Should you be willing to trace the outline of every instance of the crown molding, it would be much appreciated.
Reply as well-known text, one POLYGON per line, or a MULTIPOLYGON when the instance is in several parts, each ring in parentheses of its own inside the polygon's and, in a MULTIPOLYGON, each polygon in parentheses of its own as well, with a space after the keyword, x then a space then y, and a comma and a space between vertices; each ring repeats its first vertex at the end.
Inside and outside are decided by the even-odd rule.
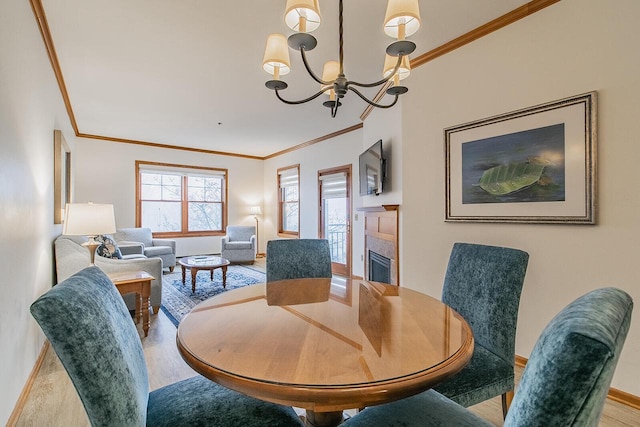
POLYGON ((80 133, 76 134, 77 137, 99 140, 121 143, 139 145, 158 148, 179 150, 225 156, 230 156, 250 159, 263 160, 265 159, 265 157, 234 153, 211 150, 189 147, 143 141, 105 136, 80 133))
POLYGON ((304 148, 317 143, 357 130, 363 128, 363 123, 359 123, 352 126, 308 141, 289 148, 263 157, 264 160, 279 156, 299 149, 304 148))
POLYGON ((71 125, 77 137, 79 132, 75 116, 73 111, 64 79, 60 66, 55 48, 41 0, 30 0, 31 6, 37 22, 46 50, 64 102, 71 125))

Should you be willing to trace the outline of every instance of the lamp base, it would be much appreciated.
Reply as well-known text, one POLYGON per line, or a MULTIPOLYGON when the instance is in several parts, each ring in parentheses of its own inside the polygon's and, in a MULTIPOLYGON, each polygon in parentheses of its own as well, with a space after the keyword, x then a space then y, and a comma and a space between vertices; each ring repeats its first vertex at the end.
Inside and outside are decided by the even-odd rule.
POLYGON ((102 244, 94 239, 98 236, 96 236, 88 236, 90 240, 82 244, 84 246, 87 248, 90 254, 90 262, 89 266, 91 266, 95 265, 94 263, 95 259, 95 255, 97 248, 102 244))

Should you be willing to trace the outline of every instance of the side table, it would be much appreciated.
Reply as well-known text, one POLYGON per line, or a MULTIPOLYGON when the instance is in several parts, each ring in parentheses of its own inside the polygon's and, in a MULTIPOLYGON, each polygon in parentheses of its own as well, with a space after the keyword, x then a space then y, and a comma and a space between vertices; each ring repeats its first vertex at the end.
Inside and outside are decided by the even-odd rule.
POLYGON ((132 293, 136 293, 135 323, 137 324, 142 317, 144 335, 148 337, 148 332, 150 323, 149 308, 149 302, 151 286, 151 282, 155 278, 145 271, 133 271, 129 272, 123 272, 106 274, 114 284, 121 295, 132 293))

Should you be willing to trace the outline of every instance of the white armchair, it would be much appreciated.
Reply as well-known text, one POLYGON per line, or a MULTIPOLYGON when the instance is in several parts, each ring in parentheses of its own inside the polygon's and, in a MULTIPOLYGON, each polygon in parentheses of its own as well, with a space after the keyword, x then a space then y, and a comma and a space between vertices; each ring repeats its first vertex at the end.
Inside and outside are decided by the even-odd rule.
POLYGON ((221 257, 226 259, 233 263, 245 263, 254 264, 257 252, 256 237, 256 226, 227 226, 227 235, 221 238, 221 257))
POLYGON ((167 239, 153 238, 152 232, 150 228, 122 228, 117 230, 113 236, 116 242, 120 246, 128 246, 142 243, 143 247, 144 255, 150 258, 156 257, 162 260, 163 268, 168 268, 172 273, 176 264, 176 241, 172 239, 167 239))

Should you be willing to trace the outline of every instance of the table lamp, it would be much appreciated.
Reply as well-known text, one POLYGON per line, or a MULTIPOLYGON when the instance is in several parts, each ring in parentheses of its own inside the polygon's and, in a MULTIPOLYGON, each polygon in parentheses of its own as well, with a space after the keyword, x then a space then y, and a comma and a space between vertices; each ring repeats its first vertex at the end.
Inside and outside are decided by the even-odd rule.
POLYGON ((257 250, 256 257, 261 257, 264 255, 263 254, 259 252, 259 226, 258 215, 262 215, 261 207, 259 206, 251 206, 250 209, 250 213, 255 216, 254 217, 256 221, 256 242, 257 250))
POLYGON ((87 236, 90 240, 82 245, 89 249, 90 257, 90 265, 94 265, 95 253, 101 243, 95 240, 98 235, 105 234, 114 233, 116 229, 113 205, 109 204, 76 203, 66 205, 63 234, 77 236, 87 236))

